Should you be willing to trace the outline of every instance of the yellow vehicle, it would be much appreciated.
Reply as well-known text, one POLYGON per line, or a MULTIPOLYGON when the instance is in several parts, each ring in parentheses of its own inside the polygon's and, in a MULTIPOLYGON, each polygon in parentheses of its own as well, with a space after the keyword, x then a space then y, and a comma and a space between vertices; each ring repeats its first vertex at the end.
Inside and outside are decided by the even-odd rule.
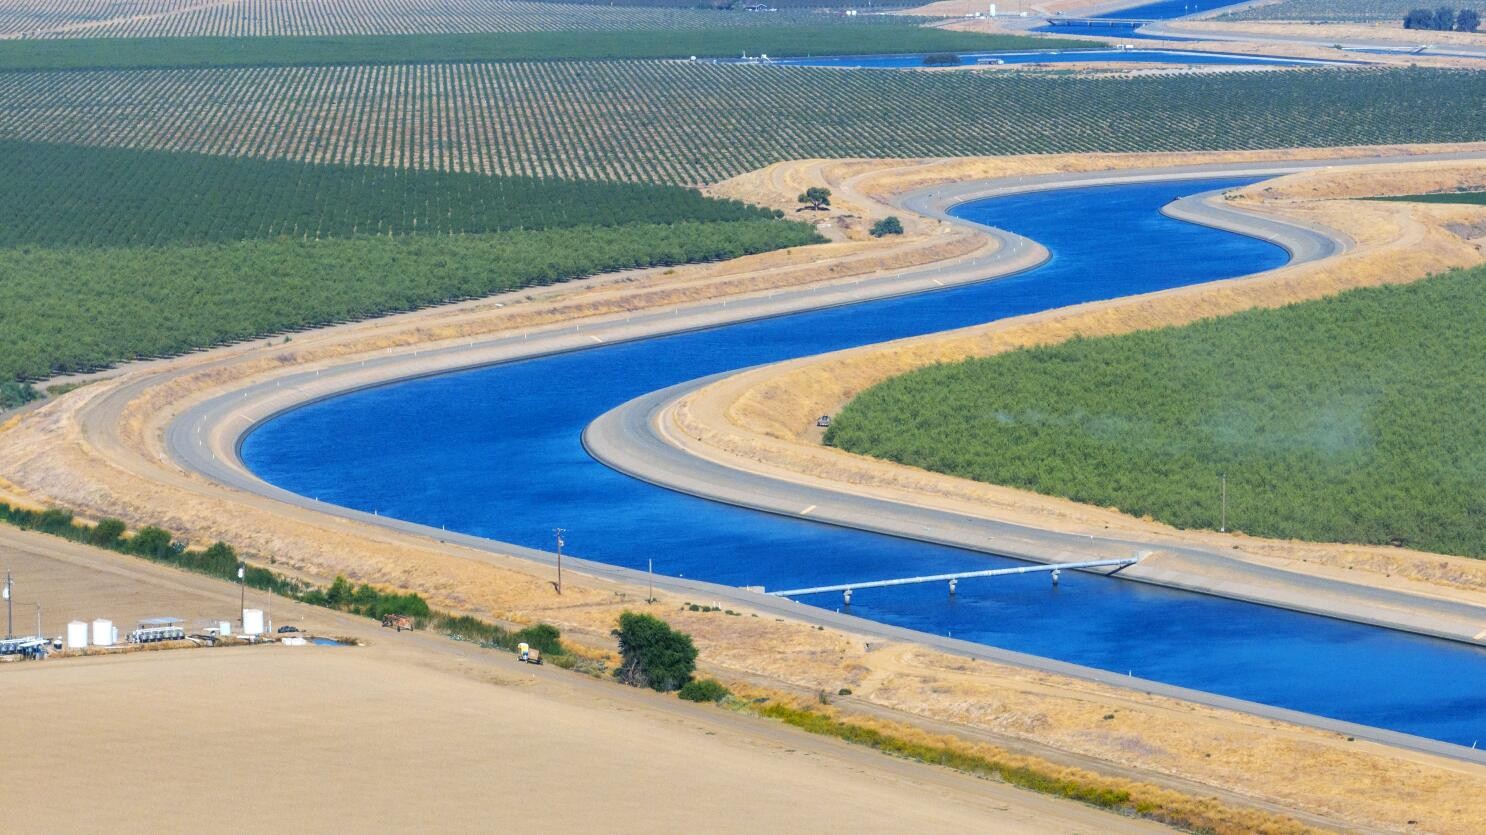
POLYGON ((530 647, 528 643, 523 642, 518 645, 517 649, 518 661, 540 665, 543 663, 540 650, 535 648, 530 647))

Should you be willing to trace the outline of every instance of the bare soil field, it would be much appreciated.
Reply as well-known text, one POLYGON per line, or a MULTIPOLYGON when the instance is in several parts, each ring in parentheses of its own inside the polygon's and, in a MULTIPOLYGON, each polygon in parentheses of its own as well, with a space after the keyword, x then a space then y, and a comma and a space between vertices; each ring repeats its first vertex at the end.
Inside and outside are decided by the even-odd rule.
MULTIPOLYGON (((1486 46, 1486 33, 1473 33, 1405 30, 1400 23, 1372 24, 1345 23, 1181 21, 1167 28, 1186 36, 1200 36, 1205 33, 1229 36, 1236 35, 1253 35, 1260 39, 1275 36, 1342 42, 1351 41, 1395 41, 1402 45, 1432 44, 1438 46, 1486 46)), ((1369 61, 1375 56, 1367 55, 1369 61)))
MULTIPOLYGON (((573 635, 603 641, 619 612, 643 596, 643 589, 578 575, 557 599, 542 567, 528 561, 447 544, 226 489, 179 469, 164 451, 163 428, 187 407, 211 395, 295 372, 602 318, 699 299, 842 279, 843 274, 927 258, 964 258, 987 245, 979 235, 960 237, 935 220, 905 217, 905 241, 881 243, 856 240, 863 222, 889 211, 875 196, 959 179, 1243 159, 1282 159, 1285 151, 1220 155, 1081 155, 945 161, 811 162, 772 168, 724 185, 722 193, 784 196, 792 202, 800 184, 824 175, 840 199, 828 219, 844 242, 751 260, 747 271, 734 265, 589 282, 540 294, 473 303, 295 336, 293 345, 243 345, 128 369, 0 423, 0 495, 28 504, 64 504, 90 516, 117 515, 136 525, 161 524, 197 542, 221 538, 275 567, 323 582, 340 571, 355 579, 420 591, 439 607, 517 622, 549 621, 573 635), (862 261, 845 266, 847 251, 862 261)), ((913 645, 868 643, 859 635, 771 617, 728 618, 679 610, 684 601, 665 594, 656 609, 693 636, 715 674, 805 692, 849 686, 862 705, 940 724, 1024 752, 1031 745, 1077 757, 1081 767, 1240 806, 1292 809, 1309 819, 1366 827, 1402 828, 1427 808, 1429 829, 1466 832, 1486 816, 1486 769, 1258 718, 1004 665, 976 662, 913 645)), ((1366 156, 1409 151, 1365 147, 1335 154, 1366 156)))
MULTIPOLYGON (((719 831, 858 829, 963 832, 987 827, 1018 833, 1101 831, 1154 832, 1165 828, 825 740, 777 724, 557 670, 518 665, 504 653, 480 650, 435 636, 386 633, 367 620, 279 600, 280 618, 320 633, 351 634, 368 645, 338 647, 273 645, 173 650, 0 665, 0 699, 14 718, 0 730, 0 744, 14 754, 0 770, 0 793, 17 800, 44 788, 86 784, 86 792, 65 802, 14 803, 5 814, 10 832, 99 830, 153 832, 231 828, 306 831, 433 828, 443 831, 677 831, 696 828, 719 831)), ((21 578, 18 594, 42 596, 52 632, 68 619, 107 613, 119 622, 166 610, 190 617, 230 617, 238 591, 225 583, 36 535, 0 530, 0 560, 21 578)))

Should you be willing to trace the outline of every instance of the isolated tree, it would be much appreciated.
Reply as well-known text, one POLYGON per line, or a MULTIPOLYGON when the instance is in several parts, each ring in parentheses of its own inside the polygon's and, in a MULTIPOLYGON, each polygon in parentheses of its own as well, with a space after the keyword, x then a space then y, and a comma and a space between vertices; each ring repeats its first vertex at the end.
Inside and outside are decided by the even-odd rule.
POLYGON ((1477 11, 1470 9, 1462 9, 1457 16, 1455 26, 1456 30, 1462 32, 1468 32, 1472 33, 1477 31, 1480 25, 1480 15, 1477 11))
POLYGON ((619 618, 619 628, 611 632, 618 640, 622 663, 613 673, 617 679, 633 686, 647 686, 658 691, 667 692, 679 689, 689 681, 694 670, 697 651, 689 635, 674 630, 663 621, 650 615, 625 611, 619 618))
POLYGON ((899 235, 903 234, 903 227, 899 218, 895 216, 889 216, 876 222, 870 229, 870 234, 875 237, 882 237, 886 235, 899 235))
POLYGON ((1454 28, 1456 20, 1456 13, 1453 8, 1446 6, 1440 6, 1435 10, 1434 17, 1434 24, 1433 29, 1441 31, 1449 31, 1454 28))
POLYGON ((798 197, 798 202, 810 205, 811 208, 818 211, 830 205, 831 190, 823 187, 811 187, 798 197))

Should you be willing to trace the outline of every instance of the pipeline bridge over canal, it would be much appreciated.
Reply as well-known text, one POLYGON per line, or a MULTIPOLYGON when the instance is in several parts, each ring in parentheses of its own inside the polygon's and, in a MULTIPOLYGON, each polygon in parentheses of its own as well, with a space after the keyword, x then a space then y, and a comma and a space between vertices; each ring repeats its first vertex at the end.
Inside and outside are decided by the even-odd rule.
POLYGON ((1050 573, 1053 584, 1057 586, 1062 570, 1090 570, 1102 568, 1112 568, 1105 575, 1112 575, 1140 561, 1142 556, 1135 556, 1130 558, 1028 565, 1008 568, 961 572, 869 581, 775 591, 764 591, 766 595, 791 598, 816 594, 838 592, 842 593, 844 605, 850 605, 853 592, 861 589, 942 582, 947 582, 950 595, 956 594, 958 581, 964 579, 1046 572, 1050 573))
POLYGON ((1102 17, 1089 17, 1073 18, 1061 16, 1057 17, 1049 17, 1045 19, 1048 24, 1056 26, 1113 26, 1143 25, 1161 22, 1155 19, 1102 17))

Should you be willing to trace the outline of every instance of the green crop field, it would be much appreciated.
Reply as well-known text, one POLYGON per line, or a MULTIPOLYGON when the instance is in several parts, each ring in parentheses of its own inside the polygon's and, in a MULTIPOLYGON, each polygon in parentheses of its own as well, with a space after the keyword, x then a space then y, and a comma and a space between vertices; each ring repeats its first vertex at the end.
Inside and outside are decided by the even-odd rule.
POLYGON ((0 137, 354 164, 527 176, 705 184, 789 158, 856 156, 887 157, 1105 151, 1197 150, 1486 140, 1486 124, 1467 102, 1486 99, 1486 74, 1432 69, 1329 69, 1096 79, 1016 73, 882 71, 632 61, 0 73, 0 137))
POLYGON ((1359 22, 1390 22, 1401 23, 1408 12, 1416 8, 1433 8, 1437 5, 1417 0, 1283 0, 1277 3, 1250 7, 1222 16, 1223 21, 1290 21, 1354 23, 1359 22))
POLYGON ((306 66, 349 64, 405 64, 489 61, 566 60, 711 57, 736 58, 744 54, 780 57, 829 54, 898 53, 949 51, 1009 51, 1101 47, 1099 42, 970 33, 923 27, 911 22, 880 22, 872 25, 810 24, 675 31, 652 30, 361 36, 24 40, 0 41, 0 70, 306 66))
POLYGON ((879 384, 848 404, 827 434, 827 442, 845 449, 954 475, 1062 496, 1189 528, 1218 527, 1220 475, 1227 474, 1228 526, 1256 536, 1393 545, 1486 557, 1486 310, 1486 266, 1400 286, 1366 289, 1274 310, 1253 311, 1183 327, 1094 339, 925 369, 879 384))
POLYGON ((0 142, 0 280, 0 382, 95 368, 130 358, 168 354, 273 332, 383 313, 625 268, 722 259, 819 240, 810 226, 778 219, 772 212, 670 186, 540 180, 107 149, 0 142))
POLYGON ((1486 205, 1486 191, 1478 191, 1474 192, 1454 192, 1380 197, 1372 199, 1387 201, 1402 202, 1415 202, 1449 204, 1486 205))

